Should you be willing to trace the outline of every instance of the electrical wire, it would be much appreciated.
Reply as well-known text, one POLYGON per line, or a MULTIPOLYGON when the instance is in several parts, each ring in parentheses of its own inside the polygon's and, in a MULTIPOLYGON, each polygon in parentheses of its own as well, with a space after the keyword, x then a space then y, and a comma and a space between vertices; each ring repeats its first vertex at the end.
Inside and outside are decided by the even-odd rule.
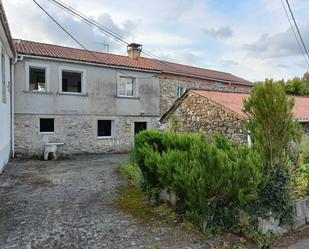
POLYGON ((309 54, 305 44, 303 38, 299 29, 295 18, 292 10, 288 0, 286 0, 287 5, 291 15, 296 28, 297 32, 299 36, 304 49, 306 54, 309 60, 309 54))
MULTIPOLYGON (((94 57, 99 60, 102 64, 106 64, 102 61, 102 59, 95 55, 94 52, 93 52, 89 50, 79 41, 66 29, 53 17, 52 17, 50 13, 43 8, 36 0, 33 0, 33 1, 46 15, 62 29, 68 36, 72 39, 82 48, 89 53, 94 57)), ((136 77, 119 70, 116 69, 114 70, 120 73, 129 77, 133 77, 137 79, 144 79, 156 77, 156 75, 141 77, 136 77)))
MULTIPOLYGON (((105 26, 90 18, 84 14, 77 10, 60 0, 47 0, 50 2, 54 4, 80 20, 86 23, 97 30, 111 37, 124 44, 128 45, 131 44, 122 37, 106 27, 105 26)), ((176 72, 179 71, 177 68, 168 63, 167 63, 162 59, 154 55, 147 51, 147 50, 143 49, 141 52, 145 55, 156 61, 161 64, 171 69, 176 72)))
POLYGON ((286 8, 284 3, 283 0, 281 0, 282 5, 286 16, 289 22, 290 26, 292 30, 298 46, 302 55, 303 55, 305 60, 308 65, 309 68, 309 61, 304 52, 303 48, 300 43, 299 38, 298 38, 294 27, 292 23, 286 8))

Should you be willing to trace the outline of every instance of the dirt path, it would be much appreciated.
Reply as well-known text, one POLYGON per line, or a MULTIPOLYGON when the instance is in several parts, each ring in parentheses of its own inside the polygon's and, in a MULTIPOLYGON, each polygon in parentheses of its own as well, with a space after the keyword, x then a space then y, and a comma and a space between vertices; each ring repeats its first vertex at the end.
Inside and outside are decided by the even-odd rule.
POLYGON ((12 161, 0 179, 0 249, 15 249, 84 248, 96 248, 100 249, 107 248, 202 248, 202 245, 194 245, 175 230, 162 228, 153 228, 141 223, 115 207, 114 203, 117 197, 117 188, 122 183, 117 172, 119 164, 127 159, 127 155, 95 155, 91 156, 80 156, 73 160, 51 161, 12 161))

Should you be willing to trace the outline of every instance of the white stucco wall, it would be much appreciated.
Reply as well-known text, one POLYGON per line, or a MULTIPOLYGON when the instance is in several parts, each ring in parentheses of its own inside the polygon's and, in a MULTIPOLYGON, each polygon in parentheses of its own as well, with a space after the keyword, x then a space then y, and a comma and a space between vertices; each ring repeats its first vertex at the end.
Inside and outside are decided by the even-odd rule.
MULTIPOLYGON (((10 157, 11 149, 11 116, 10 107, 11 103, 10 94, 11 81, 10 76, 10 57, 11 51, 8 51, 8 46, 5 34, 2 26, 0 23, 0 57, 1 55, 1 50, 3 47, 5 54, 5 70, 6 92, 6 103, 3 102, 3 98, 2 93, 3 88, 1 70, 0 71, 0 129, 0 174, 4 167, 8 162, 10 157)), ((1 68, 1 59, 0 61, 0 70, 1 68)))
POLYGON ((87 65, 75 63, 69 63, 43 59, 30 59, 25 56, 23 60, 17 63, 14 70, 15 76, 15 114, 64 114, 121 115, 140 116, 142 111, 144 116, 160 116, 160 101, 159 78, 150 78, 155 73, 147 72, 149 73, 125 70, 106 68, 99 66, 87 65), (63 67, 68 67, 72 69, 81 70, 86 73, 85 95, 74 95, 60 93, 59 78, 59 69, 63 67), (50 93, 39 93, 26 91, 26 63, 30 64, 33 63, 47 65, 49 69, 50 93), (117 97, 117 82, 119 71, 138 78, 138 98, 125 98, 117 97))

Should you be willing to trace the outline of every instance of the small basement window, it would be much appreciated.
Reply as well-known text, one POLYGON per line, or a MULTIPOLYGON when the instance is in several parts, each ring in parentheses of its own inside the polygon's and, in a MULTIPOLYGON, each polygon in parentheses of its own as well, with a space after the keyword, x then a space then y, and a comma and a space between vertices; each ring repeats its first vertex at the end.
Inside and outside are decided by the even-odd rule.
POLYGON ((54 119, 52 118, 41 118, 40 121, 40 132, 54 132, 54 119))
POLYGON ((29 90, 32 91, 46 91, 46 70, 45 68, 41 68, 29 66, 29 78, 30 76, 29 83, 29 90))
POLYGON ((98 120, 97 127, 97 136, 100 137, 112 137, 113 135, 113 121, 111 120, 98 120))
POLYGON ((62 92, 81 93, 82 93, 82 72, 75 72, 62 70, 62 92))

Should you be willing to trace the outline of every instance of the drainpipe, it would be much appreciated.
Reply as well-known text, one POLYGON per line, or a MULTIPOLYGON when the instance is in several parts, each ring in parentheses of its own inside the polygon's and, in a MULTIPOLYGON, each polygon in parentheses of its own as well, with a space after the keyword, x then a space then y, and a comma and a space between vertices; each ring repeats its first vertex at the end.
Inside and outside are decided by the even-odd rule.
POLYGON ((13 159, 15 155, 14 138, 14 66, 13 59, 10 59, 10 96, 10 109, 11 121, 10 128, 11 140, 10 138, 11 144, 10 143, 11 148, 11 156, 13 159))

